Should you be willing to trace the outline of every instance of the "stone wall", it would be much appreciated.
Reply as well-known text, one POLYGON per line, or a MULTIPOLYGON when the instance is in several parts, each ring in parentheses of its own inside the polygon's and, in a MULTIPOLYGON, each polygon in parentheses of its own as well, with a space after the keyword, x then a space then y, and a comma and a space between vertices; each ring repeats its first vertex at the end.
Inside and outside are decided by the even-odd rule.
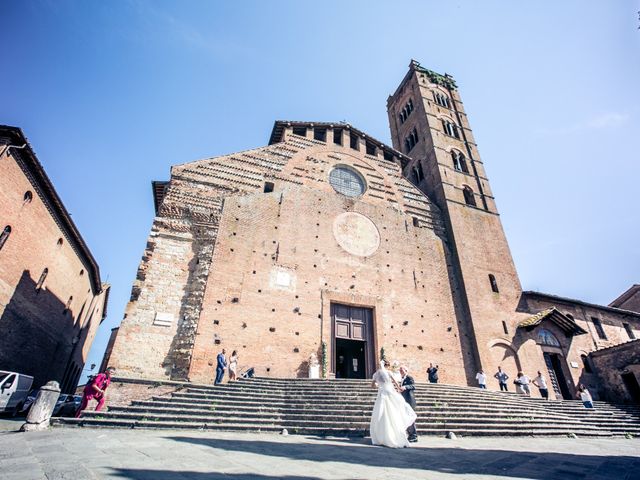
POLYGON ((55 199, 48 198, 34 183, 33 177, 27 166, 25 150, 11 149, 11 156, 4 152, 4 144, 12 139, 0 139, 0 152, 4 153, 0 159, 0 232, 7 226, 11 226, 11 234, 0 251, 0 362, 0 369, 14 371, 34 376, 34 389, 54 379, 64 388, 71 391, 76 385, 89 349, 102 318, 105 307, 106 293, 94 292, 87 265, 74 247, 72 239, 52 212, 51 203, 55 199), (42 284, 37 284, 46 268, 48 273, 42 284))
MULTIPOLYGON (((640 397, 638 397, 638 391, 634 393, 625 383, 623 379, 623 375, 632 376, 635 380, 636 385, 640 385, 640 340, 635 340, 624 344, 593 352, 589 356, 594 367, 595 372, 598 377, 598 383, 596 387, 600 397, 613 402, 631 402, 636 403, 640 402, 640 397)), ((633 382, 632 378, 627 380, 633 382)))

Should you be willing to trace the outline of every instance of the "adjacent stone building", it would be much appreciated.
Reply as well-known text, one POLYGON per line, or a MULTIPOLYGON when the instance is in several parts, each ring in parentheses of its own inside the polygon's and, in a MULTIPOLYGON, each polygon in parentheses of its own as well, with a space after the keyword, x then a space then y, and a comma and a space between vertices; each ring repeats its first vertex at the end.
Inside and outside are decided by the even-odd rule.
POLYGON ((98 266, 60 199, 22 131, 15 127, 0 125, 0 370, 15 371, 34 376, 34 387, 38 387, 50 380, 58 380, 64 392, 72 392, 77 384, 98 327, 105 317, 109 287, 101 282, 98 266))
POLYGON ((454 78, 425 69, 413 60, 406 75, 387 103, 393 147, 384 144, 350 125, 341 123, 276 121, 267 147, 173 166, 169 182, 153 182, 156 215, 123 321, 112 346, 110 361, 122 375, 145 378, 165 378, 212 382, 216 352, 238 350, 241 367, 254 367, 258 375, 294 377, 307 375, 309 355, 318 355, 328 376, 364 378, 372 374, 382 354, 407 364, 421 378, 429 363, 439 364, 441 382, 474 385, 477 369, 493 373, 499 364, 513 376, 521 369, 533 376, 538 369, 550 377, 555 396, 572 397, 586 367, 582 357, 601 347, 593 322, 596 318, 610 330, 612 342, 626 340, 622 332, 640 331, 640 314, 613 307, 602 307, 522 290, 491 189, 454 78))

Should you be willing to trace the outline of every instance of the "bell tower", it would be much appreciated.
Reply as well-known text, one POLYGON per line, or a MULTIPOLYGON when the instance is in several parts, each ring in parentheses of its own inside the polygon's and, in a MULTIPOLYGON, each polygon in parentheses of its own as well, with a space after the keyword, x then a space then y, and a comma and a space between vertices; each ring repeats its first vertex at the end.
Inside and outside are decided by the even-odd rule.
POLYGON ((393 95, 388 98, 387 105, 393 146, 413 159, 403 169, 404 176, 426 193, 442 210, 445 220, 448 242, 451 249, 451 269, 450 278, 456 306, 461 335, 465 335, 472 350, 473 368, 493 369, 502 355, 517 355, 511 344, 520 315, 515 312, 522 290, 486 173, 456 84, 452 76, 431 71, 412 60, 408 72, 393 95))

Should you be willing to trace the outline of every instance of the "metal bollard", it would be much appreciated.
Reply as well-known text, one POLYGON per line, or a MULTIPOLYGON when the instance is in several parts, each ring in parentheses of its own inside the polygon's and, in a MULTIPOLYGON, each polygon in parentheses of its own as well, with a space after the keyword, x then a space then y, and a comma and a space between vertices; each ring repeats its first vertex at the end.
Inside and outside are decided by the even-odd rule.
POLYGON ((60 387, 57 381, 50 381, 40 389, 26 419, 26 423, 22 425, 20 431, 39 431, 48 429, 53 410, 60 395, 60 387))

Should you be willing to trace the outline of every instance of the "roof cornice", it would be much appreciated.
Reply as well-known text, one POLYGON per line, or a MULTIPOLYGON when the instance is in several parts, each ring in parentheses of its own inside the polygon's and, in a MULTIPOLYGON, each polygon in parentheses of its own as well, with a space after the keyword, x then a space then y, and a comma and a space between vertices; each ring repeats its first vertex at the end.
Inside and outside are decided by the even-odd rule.
POLYGON ((19 165, 42 200, 44 204, 71 246, 80 259, 87 270, 91 280, 91 284, 94 294, 100 293, 102 289, 99 268, 87 245, 83 239, 43 168, 28 140, 20 128, 12 126, 0 125, 0 137, 8 138, 9 144, 19 146, 26 145, 22 149, 11 148, 6 151, 19 165))

